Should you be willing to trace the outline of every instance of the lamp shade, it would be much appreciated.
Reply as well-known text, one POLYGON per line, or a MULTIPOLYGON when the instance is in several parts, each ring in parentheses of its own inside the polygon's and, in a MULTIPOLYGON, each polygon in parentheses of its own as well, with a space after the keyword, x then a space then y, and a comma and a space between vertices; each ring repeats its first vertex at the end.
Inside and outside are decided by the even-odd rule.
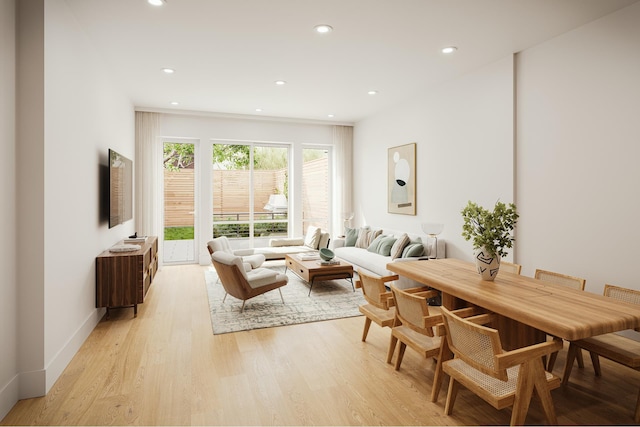
POLYGON ((439 223, 434 223, 426 222, 421 224, 422 229, 424 233, 431 237, 434 237, 438 235, 443 231, 444 225, 445 224, 439 223))

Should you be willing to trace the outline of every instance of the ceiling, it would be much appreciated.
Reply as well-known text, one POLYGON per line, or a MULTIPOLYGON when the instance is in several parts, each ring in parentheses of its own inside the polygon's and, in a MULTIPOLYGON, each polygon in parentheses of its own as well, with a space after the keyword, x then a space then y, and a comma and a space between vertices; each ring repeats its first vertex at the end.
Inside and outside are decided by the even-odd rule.
POLYGON ((639 0, 170 0, 160 7, 151 6, 145 0, 66 0, 108 70, 129 96, 138 109, 179 110, 325 121, 329 123, 353 123, 445 81, 540 43, 639 0), (334 31, 318 35, 313 28, 319 24, 330 24, 334 31), (446 46, 457 46, 455 54, 445 55, 440 50, 446 46), (161 71, 165 66, 176 70, 171 76, 161 71), (279 79, 288 82, 280 87, 274 83, 279 79), (368 95, 369 90, 379 91, 376 95, 368 95))

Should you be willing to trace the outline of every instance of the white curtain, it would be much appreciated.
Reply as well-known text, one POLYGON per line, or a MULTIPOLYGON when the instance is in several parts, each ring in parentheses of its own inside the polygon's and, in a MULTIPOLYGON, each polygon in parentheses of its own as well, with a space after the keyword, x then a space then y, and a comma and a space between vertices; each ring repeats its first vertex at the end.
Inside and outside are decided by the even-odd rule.
POLYGON ((141 112, 135 112, 135 119, 136 134, 135 167, 136 185, 135 216, 136 230, 141 235, 151 235, 160 236, 162 230, 159 223, 160 219, 158 209, 158 157, 159 145, 157 140, 160 128, 160 117, 159 113, 141 112))
POLYGON ((333 214, 333 225, 334 235, 340 235, 344 233, 344 227, 345 213, 349 212, 353 212, 353 163, 353 126, 347 126, 335 125, 333 131, 333 141, 335 157, 334 188, 335 188, 333 214))

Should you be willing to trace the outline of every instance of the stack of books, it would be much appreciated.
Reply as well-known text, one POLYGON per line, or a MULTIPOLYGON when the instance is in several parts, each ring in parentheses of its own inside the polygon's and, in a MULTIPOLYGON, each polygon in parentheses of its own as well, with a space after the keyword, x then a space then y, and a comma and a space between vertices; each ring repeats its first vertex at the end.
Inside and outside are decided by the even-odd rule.
POLYGON ((302 261, 316 260, 320 259, 319 254, 316 252, 310 252, 308 253, 302 253, 298 255, 298 258, 302 261))
POLYGON ((341 261, 334 259, 327 261, 319 261, 318 264, 322 266, 337 265, 339 265, 341 261))

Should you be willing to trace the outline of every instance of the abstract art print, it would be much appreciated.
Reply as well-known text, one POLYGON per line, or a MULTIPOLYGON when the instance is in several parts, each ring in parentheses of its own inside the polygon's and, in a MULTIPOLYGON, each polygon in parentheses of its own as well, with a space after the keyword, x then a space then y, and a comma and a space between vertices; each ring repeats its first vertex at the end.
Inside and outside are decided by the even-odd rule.
POLYGON ((388 148, 388 212, 393 213, 411 215, 416 215, 416 143, 409 144, 388 148))

